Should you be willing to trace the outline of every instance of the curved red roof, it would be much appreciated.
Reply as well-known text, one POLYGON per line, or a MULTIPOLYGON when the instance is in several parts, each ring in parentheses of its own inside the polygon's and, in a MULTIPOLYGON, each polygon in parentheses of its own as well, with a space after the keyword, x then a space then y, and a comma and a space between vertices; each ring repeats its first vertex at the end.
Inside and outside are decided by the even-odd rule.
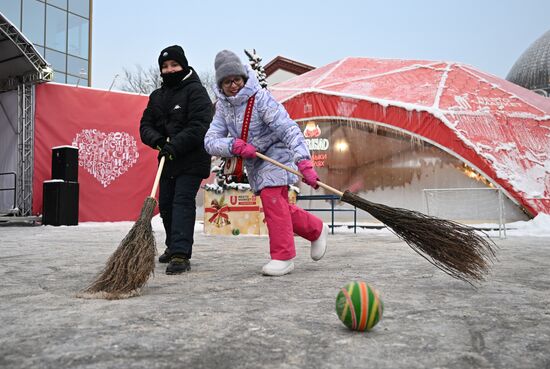
POLYGON ((550 100, 505 80, 460 63, 436 61, 357 58, 346 58, 275 85, 270 88, 275 97, 284 104, 293 119, 317 118, 321 117, 359 120, 389 126, 431 143, 444 150, 475 168, 533 215, 550 212, 550 100))

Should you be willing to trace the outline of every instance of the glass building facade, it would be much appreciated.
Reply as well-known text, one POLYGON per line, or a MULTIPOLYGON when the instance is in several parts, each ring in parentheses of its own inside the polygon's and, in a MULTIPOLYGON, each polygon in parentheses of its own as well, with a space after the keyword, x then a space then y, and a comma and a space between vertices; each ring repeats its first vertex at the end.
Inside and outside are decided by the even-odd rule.
POLYGON ((51 65, 54 72, 54 82, 91 86, 91 38, 92 0, 0 0, 0 10, 34 45, 37 50, 51 65))

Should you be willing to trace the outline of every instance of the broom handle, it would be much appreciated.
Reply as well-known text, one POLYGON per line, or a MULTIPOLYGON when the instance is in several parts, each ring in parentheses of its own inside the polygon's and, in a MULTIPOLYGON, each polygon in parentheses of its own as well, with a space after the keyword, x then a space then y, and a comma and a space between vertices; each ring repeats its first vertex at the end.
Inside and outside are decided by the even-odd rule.
POLYGON ((150 197, 154 198, 154 197, 156 194, 160 179, 163 168, 166 158, 165 156, 162 156, 160 160, 159 165, 156 176, 151 193, 150 197))
MULTIPOLYGON (((160 179, 165 162, 166 158, 165 156, 162 156, 160 161, 159 164, 157 172, 153 186, 150 197, 154 198, 156 194, 160 179)), ((170 137, 167 137, 166 142, 170 142, 170 137)))
MULTIPOLYGON (((303 175, 298 171, 279 162, 258 152, 256 152, 257 157, 258 157, 279 167, 300 177, 301 178, 303 178, 303 175)), ((333 193, 341 197, 343 196, 343 192, 328 185, 320 181, 317 181, 317 184, 328 191, 333 193)))

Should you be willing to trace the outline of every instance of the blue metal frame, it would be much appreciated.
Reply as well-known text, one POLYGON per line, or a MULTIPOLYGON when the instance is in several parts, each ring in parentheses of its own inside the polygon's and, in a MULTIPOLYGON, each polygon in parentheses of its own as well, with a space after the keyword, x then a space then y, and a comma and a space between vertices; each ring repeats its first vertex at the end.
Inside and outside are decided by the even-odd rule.
POLYGON ((311 211, 331 211, 331 233, 334 234, 334 220, 335 212, 354 212, 354 233, 356 233, 357 226, 356 222, 357 218, 357 208, 351 209, 335 209, 335 202, 341 198, 336 195, 297 195, 296 200, 330 200, 331 208, 304 208, 304 210, 311 211))

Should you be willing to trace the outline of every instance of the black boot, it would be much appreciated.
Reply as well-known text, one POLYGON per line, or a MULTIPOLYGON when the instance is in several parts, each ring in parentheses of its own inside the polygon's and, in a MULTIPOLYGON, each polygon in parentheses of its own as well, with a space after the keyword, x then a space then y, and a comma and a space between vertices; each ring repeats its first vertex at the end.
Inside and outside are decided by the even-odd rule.
POLYGON ((188 258, 176 255, 172 255, 174 256, 171 256, 170 261, 166 269, 166 273, 167 275, 171 275, 180 274, 190 270, 191 269, 190 262, 188 258))
POLYGON ((159 256, 159 258, 158 259, 159 263, 169 263, 171 254, 168 248, 166 248, 163 254, 159 256))

